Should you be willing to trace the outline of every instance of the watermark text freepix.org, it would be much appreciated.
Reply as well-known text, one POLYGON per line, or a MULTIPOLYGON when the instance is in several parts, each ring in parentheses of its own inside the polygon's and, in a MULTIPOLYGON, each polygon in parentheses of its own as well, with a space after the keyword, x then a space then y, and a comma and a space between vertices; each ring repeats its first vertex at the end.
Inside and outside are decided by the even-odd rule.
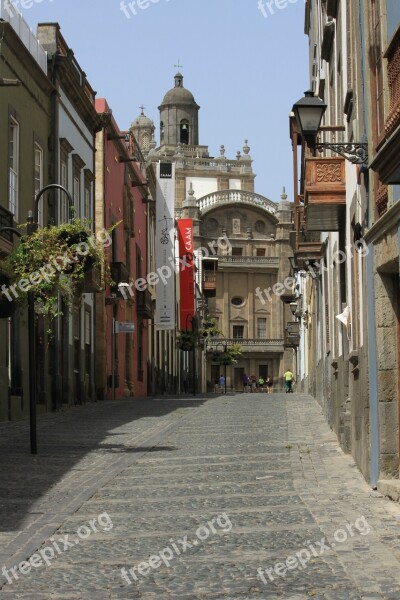
POLYGON ((370 527, 365 517, 362 516, 353 523, 347 523, 343 529, 339 529, 333 534, 334 541, 330 546, 325 537, 313 544, 308 543, 307 547, 301 549, 294 555, 288 556, 284 562, 278 562, 271 567, 264 569, 259 567, 257 571, 259 579, 266 585, 269 584, 266 575, 271 583, 277 576, 282 578, 286 576, 288 571, 305 570, 312 559, 320 556, 329 551, 338 544, 345 543, 349 537, 353 537, 358 533, 363 536, 370 534, 370 527))
POLYGON ((8 287, 4 284, 2 285, 1 292, 10 302, 14 301, 19 298, 19 294, 18 290, 23 293, 29 292, 33 285, 37 285, 44 281, 51 283, 57 271, 62 272, 69 266, 78 260, 78 257, 84 257, 88 255, 90 251, 90 246, 94 247, 100 242, 104 248, 110 247, 112 240, 107 230, 104 229, 89 237, 87 241, 77 244, 74 257, 65 252, 62 256, 51 257, 48 263, 44 265, 37 271, 30 273, 29 278, 22 278, 16 283, 8 287))
MULTIPOLYGON (((12 10, 12 6, 20 12, 21 12, 21 9, 30 9, 36 4, 41 4, 46 0, 2 0, 3 7, 7 12, 11 18, 15 16, 15 11, 12 10)), ((54 0, 47 0, 51 2, 54 0)))
MULTIPOLYGON (((120 9, 128 20, 133 16, 137 16, 138 10, 143 11, 147 9, 154 4, 158 4, 161 0, 121 0, 120 5, 120 9)), ((164 1, 168 2, 171 0, 166 0, 164 1)))
POLYGON ((179 556, 184 553, 189 549, 196 547, 199 543, 208 539, 211 533, 216 533, 217 531, 215 524, 225 533, 230 532, 232 528, 232 523, 229 517, 225 512, 209 521, 204 525, 199 526, 196 531, 196 538, 189 543, 187 534, 178 540, 171 539, 168 541, 171 543, 158 553, 150 556, 148 561, 144 561, 129 569, 129 576, 126 568, 121 568, 121 577, 130 585, 134 581, 138 581, 138 577, 148 575, 152 569, 157 569, 163 565, 169 567, 175 556, 179 556))
MULTIPOLYGON (((282 10, 286 9, 289 5, 293 4, 297 4, 300 0, 258 0, 258 10, 260 11, 264 18, 275 15, 275 9, 282 10)), ((304 4, 307 0, 303 0, 304 4)))
MULTIPOLYGON (((282 296, 287 291, 291 292, 296 282, 296 278, 288 276, 283 282, 279 282, 263 290, 259 287, 256 288, 255 293, 258 299, 265 305, 267 301, 272 302, 272 296, 282 296)), ((340 265, 348 260, 348 256, 352 257, 353 247, 349 246, 346 250, 346 252, 339 250, 333 254, 331 264, 328 264, 323 261, 315 261, 308 265, 307 272, 315 279, 318 275, 318 270, 323 271, 328 271, 336 265, 340 265)), ((369 250, 364 241, 357 242, 356 253, 363 258, 368 255, 369 250)))
POLYGON ((76 530, 77 537, 69 540, 69 533, 56 541, 54 537, 50 538, 51 543, 32 555, 27 561, 23 561, 14 567, 9 567, 3 566, 1 572, 9 584, 11 584, 19 579, 20 575, 28 575, 31 571, 33 567, 38 568, 46 565, 50 566, 52 561, 59 555, 79 545, 80 541, 88 538, 92 533, 102 531, 111 531, 113 524, 112 520, 108 513, 104 512, 89 521, 89 525, 82 525, 76 530))

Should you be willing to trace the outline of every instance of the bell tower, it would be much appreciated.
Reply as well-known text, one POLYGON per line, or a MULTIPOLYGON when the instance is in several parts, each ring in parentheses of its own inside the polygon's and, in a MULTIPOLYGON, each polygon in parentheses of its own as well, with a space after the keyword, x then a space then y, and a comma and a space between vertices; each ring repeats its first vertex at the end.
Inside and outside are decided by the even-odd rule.
POLYGON ((175 85, 172 89, 168 91, 159 107, 160 115, 160 146, 182 146, 183 150, 185 146, 197 146, 199 143, 199 130, 198 115, 200 107, 197 104, 192 93, 183 86, 183 76, 179 71, 175 76, 175 85))

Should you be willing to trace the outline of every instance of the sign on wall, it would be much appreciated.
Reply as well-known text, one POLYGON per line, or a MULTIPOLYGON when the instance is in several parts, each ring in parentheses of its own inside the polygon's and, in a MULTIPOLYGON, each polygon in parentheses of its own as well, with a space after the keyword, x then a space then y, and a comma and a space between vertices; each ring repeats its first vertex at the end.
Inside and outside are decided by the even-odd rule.
POLYGON ((180 264, 179 278, 180 284, 180 328, 192 330, 192 320, 195 310, 195 294, 194 275, 195 271, 194 254, 193 227, 193 223, 192 219, 179 219, 178 224, 179 254, 180 264))
POLYGON ((175 276, 174 253, 174 236, 175 190, 175 164, 159 162, 157 166, 156 220, 156 238, 155 242, 156 254, 156 271, 158 275, 158 280, 156 284, 156 304, 155 325, 162 330, 172 330, 176 328, 175 311, 175 276))

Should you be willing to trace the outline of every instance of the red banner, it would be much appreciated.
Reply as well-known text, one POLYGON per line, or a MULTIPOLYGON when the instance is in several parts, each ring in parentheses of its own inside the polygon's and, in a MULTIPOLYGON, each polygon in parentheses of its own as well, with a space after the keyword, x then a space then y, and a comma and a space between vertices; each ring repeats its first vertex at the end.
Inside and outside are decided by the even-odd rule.
POLYGON ((180 273, 179 279, 180 283, 180 326, 182 330, 192 330, 192 321, 195 311, 195 277, 193 227, 193 223, 192 219, 180 219, 178 222, 178 229, 180 273))

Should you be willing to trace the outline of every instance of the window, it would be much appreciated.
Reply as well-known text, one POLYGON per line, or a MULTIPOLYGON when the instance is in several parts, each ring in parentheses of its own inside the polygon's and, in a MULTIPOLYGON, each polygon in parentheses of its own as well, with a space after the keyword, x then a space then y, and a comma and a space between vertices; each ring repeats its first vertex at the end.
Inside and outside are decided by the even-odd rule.
POLYGON ((9 211, 14 214, 16 220, 18 221, 18 203, 19 181, 19 125, 14 117, 10 116, 9 131, 9 211))
POLYGON ((232 305, 236 307, 242 307, 244 304, 244 300, 242 297, 236 296, 234 297, 232 297, 231 302, 232 305))
MULTIPOLYGON (((34 152, 34 189, 35 197, 43 187, 43 151, 39 144, 35 143, 34 152)), ((43 226, 43 197, 41 197, 39 201, 38 212, 38 221, 41 226, 43 226)))
POLYGON ((180 126, 180 143, 183 144, 188 145, 189 143, 189 122, 186 120, 182 120, 180 126))
POLYGON ((165 127, 163 122, 161 120, 160 127, 160 132, 161 142, 163 142, 165 133, 165 127))
POLYGON ((145 151, 149 150, 150 137, 148 132, 144 132, 142 136, 142 150, 146 150, 145 151))
POLYGON ((80 173, 79 169, 75 166, 74 165, 73 184, 73 195, 75 212, 74 215, 75 217, 79 217, 80 195, 80 173))
POLYGON ((232 256, 242 256, 243 252, 243 248, 236 247, 232 247, 232 256))
POLYGON ((242 339, 243 339, 244 335, 244 326, 240 325, 241 326, 234 325, 233 328, 233 338, 242 339))
POLYGON ((257 338, 261 339, 265 339, 266 337, 266 333, 267 319, 265 318, 258 318, 257 323, 257 338))
MULTIPOLYGON (((69 190, 69 179, 68 156, 72 148, 64 137, 60 144, 60 183, 65 189, 69 190)), ((67 196, 63 193, 59 193, 59 204, 60 208, 59 213, 60 223, 64 223, 69 221, 69 206, 67 196)))
POLYGON ((256 255, 259 257, 264 257, 265 255, 265 248, 257 248, 256 251, 256 255))
POLYGON ((83 210, 84 212, 83 217, 86 219, 92 219, 93 216, 92 211, 92 188, 91 184, 92 178, 90 171, 86 170, 85 169, 84 188, 84 203, 83 210))

